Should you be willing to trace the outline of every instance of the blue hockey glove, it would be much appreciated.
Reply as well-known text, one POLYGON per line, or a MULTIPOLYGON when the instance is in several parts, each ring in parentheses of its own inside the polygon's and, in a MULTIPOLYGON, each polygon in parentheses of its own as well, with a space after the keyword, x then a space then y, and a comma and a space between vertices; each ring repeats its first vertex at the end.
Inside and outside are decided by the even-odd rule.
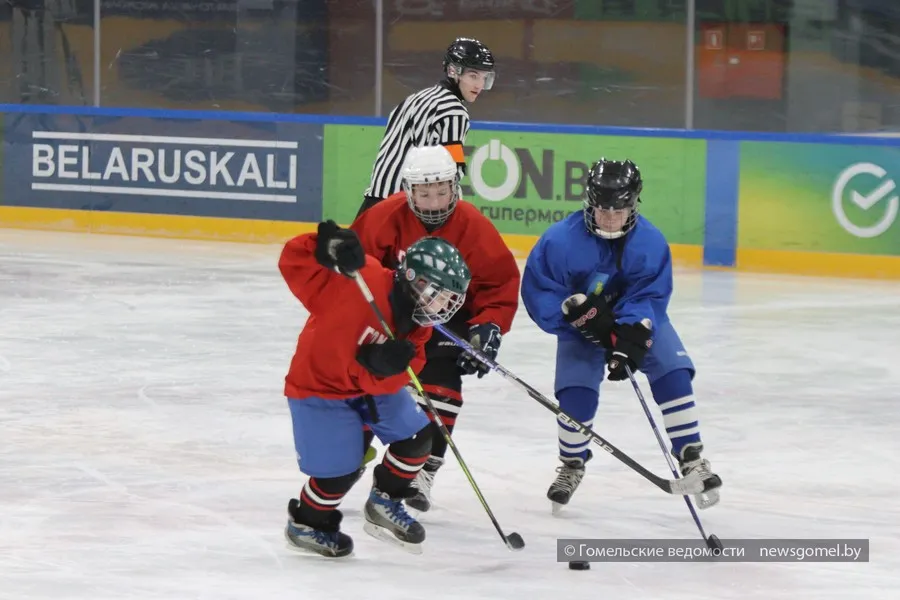
MULTIPOLYGON (((495 360, 498 354, 502 338, 500 327, 492 323, 470 326, 469 335, 469 342, 473 348, 477 349, 489 359, 495 360)), ((458 367, 467 375, 477 374, 479 380, 490 371, 489 367, 468 353, 462 352, 457 361, 458 367)))
POLYGON ((574 327, 590 342, 600 347, 607 348, 612 348, 611 335, 615 322, 612 310, 602 296, 593 294, 589 296, 582 294, 575 294, 564 301, 561 308, 566 322, 574 327))
POLYGON ((611 381, 620 381, 629 378, 625 369, 626 363, 634 373, 642 364, 645 356, 652 346, 652 332, 648 325, 650 321, 646 321, 647 324, 641 323, 614 326, 612 335, 613 347, 608 354, 607 364, 609 373, 607 379, 611 381))

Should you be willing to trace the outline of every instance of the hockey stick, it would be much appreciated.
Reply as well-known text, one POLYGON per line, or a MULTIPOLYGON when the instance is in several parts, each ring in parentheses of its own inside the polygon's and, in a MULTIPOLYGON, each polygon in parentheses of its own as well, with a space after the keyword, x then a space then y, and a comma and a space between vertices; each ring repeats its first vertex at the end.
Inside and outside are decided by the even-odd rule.
MULTIPOLYGON (((625 369, 637 396, 661 449, 674 476, 678 479, 678 473, 671 456, 668 451, 638 384, 629 365, 625 364, 625 369)), ((708 547, 712 549, 723 549, 722 543, 717 536, 713 535, 707 536, 697 513, 688 495, 684 495, 684 499, 692 516, 694 521, 698 528, 708 547)))
POLYGON ((589 437, 604 450, 662 490, 670 494, 678 495, 695 494, 704 491, 705 487, 698 474, 694 473, 684 478, 673 480, 667 480, 652 473, 622 451, 611 444, 591 429, 572 417, 528 384, 502 366, 490 359, 441 325, 436 325, 436 329, 461 348, 498 373, 503 377, 524 389, 528 395, 552 412, 567 425, 575 429, 582 434, 589 437))
MULTIPOLYGON (((424 400, 447 444, 453 452, 462 470, 476 494, 483 507, 503 541, 510 550, 520 550, 525 546, 524 541, 520 534, 513 532, 508 535, 504 533, 472 475, 454 442, 449 431, 439 415, 435 406, 423 387, 417 376, 410 366, 406 368, 412 383, 419 394, 424 400)), ((353 274, 354 279, 388 336, 394 340, 393 333, 380 309, 377 305, 373 296, 368 286, 358 271, 353 274)))

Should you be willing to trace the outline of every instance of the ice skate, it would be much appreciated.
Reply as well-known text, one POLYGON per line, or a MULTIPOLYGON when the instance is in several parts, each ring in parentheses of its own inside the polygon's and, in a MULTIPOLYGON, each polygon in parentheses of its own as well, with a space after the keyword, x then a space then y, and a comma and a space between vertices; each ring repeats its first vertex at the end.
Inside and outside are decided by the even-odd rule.
POLYGON ((411 487, 416 491, 415 496, 406 500, 407 506, 421 512, 427 512, 431 507, 430 495, 434 480, 435 475, 438 470, 444 463, 444 459, 436 456, 430 456, 425 464, 418 474, 411 487))
POLYGON ((560 458, 562 465, 557 468, 557 476, 547 493, 547 497, 551 500, 553 515, 558 514, 569 501, 583 479, 585 472, 585 465, 592 457, 592 451, 588 449, 586 459, 577 458, 560 458))
POLYGON ((353 550, 353 542, 351 537, 339 531, 340 523, 342 519, 342 513, 337 510, 332 511, 327 521, 314 527, 299 521, 299 500, 291 499, 288 506, 289 517, 284 532, 285 537, 291 549, 307 553, 312 553, 331 558, 338 558, 350 555, 353 550))
POLYGON ((711 467, 708 460, 701 458, 703 448, 702 444, 692 443, 685 446, 682 450, 681 455, 678 459, 682 475, 686 476, 692 473, 698 473, 704 483, 705 491, 694 495, 695 501, 699 509, 707 509, 720 501, 719 490, 722 484, 720 477, 711 471, 711 467))
MULTIPOLYGON (((408 496, 392 497, 373 487, 364 508, 364 514, 366 521, 363 528, 366 533, 378 539, 395 544, 412 553, 418 554, 422 552, 422 543, 425 538, 425 529, 421 524, 408 514, 402 502, 408 496)), ((410 487, 408 495, 411 496, 414 492, 410 487)))

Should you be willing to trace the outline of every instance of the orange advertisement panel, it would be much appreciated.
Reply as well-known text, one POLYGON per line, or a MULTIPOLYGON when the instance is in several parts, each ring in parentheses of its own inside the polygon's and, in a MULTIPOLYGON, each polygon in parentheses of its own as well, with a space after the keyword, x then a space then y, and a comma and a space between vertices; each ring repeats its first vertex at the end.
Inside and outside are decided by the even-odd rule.
POLYGON ((783 98, 786 65, 785 26, 778 24, 705 22, 700 24, 701 34, 696 53, 697 59, 697 73, 699 96, 706 99, 744 99, 779 100, 783 98))

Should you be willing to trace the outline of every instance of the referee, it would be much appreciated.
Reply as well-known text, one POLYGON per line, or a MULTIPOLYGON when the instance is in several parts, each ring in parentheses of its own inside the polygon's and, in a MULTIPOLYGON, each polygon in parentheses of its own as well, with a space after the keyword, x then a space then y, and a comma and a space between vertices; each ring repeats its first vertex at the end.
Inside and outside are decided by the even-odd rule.
POLYGON ((400 172, 409 149, 415 146, 442 145, 448 149, 460 168, 460 176, 465 175, 465 161, 463 153, 463 144, 469 129, 469 118, 467 104, 475 101, 483 91, 491 89, 495 77, 493 56, 490 50, 478 40, 469 38, 457 38, 447 49, 443 62, 445 78, 437 84, 410 95, 394 108, 390 115, 374 165, 370 182, 364 193, 364 200, 357 216, 370 207, 402 189, 400 172))

